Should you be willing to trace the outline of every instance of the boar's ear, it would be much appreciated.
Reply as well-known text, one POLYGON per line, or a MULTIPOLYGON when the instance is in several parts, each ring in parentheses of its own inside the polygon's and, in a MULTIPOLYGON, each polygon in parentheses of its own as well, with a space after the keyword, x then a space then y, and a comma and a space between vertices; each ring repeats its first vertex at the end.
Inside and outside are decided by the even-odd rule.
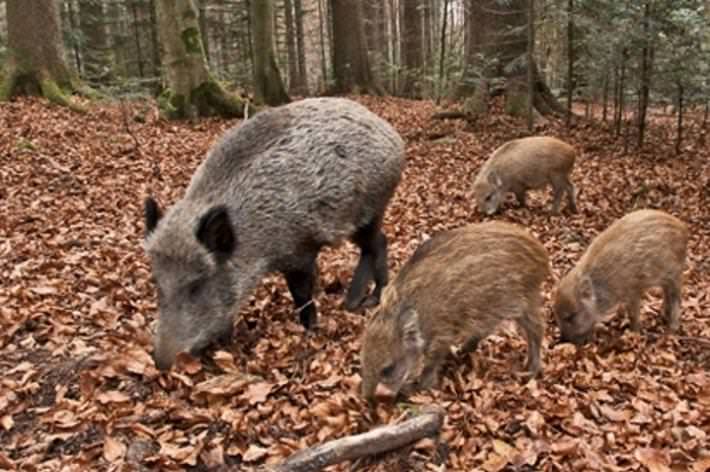
POLYGON ((487 179, 490 184, 496 187, 501 187, 502 185, 502 181, 497 172, 493 171, 491 171, 488 175, 487 179))
POLYGON ((424 342, 421 331, 419 321, 419 317, 417 311, 411 307, 406 307, 400 311, 397 319, 402 338, 402 341, 406 351, 412 351, 417 352, 422 350, 424 346, 424 342))
POLYGON ((157 225, 159 221, 162 216, 162 212, 156 200, 151 197, 147 197, 144 202, 145 231, 145 236, 150 235, 157 225))
POLYGON ((200 220, 197 227, 196 234, 197 239, 212 253, 216 255, 220 261, 227 260, 234 250, 236 245, 236 237, 225 206, 220 205, 212 208, 203 215, 200 220))
POLYGON ((577 295, 580 302, 586 306, 593 306, 596 301, 596 295, 594 285, 592 279, 588 276, 582 276, 579 281, 579 283, 577 291, 577 295))

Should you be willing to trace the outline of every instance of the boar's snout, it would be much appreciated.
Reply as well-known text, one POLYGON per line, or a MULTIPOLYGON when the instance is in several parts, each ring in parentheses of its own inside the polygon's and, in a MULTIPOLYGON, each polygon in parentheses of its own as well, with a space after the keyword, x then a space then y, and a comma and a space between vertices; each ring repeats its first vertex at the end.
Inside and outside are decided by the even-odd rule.
POLYGON ((159 370, 164 371, 168 370, 173 364, 177 356, 177 354, 183 350, 177 344, 175 339, 165 339, 165 336, 159 335, 155 337, 153 358, 156 365, 159 370))

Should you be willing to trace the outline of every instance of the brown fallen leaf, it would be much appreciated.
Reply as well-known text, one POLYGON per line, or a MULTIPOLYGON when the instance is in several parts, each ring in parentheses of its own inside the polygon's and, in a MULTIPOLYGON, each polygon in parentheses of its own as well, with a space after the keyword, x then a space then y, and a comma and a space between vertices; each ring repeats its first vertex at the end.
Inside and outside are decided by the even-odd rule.
POLYGON ((260 382, 249 385, 248 389, 243 396, 247 399, 250 405, 255 405, 264 402, 275 385, 270 383, 264 382, 260 382))
POLYGON ((648 468, 650 472, 670 472, 670 456, 667 451, 650 448, 641 448, 634 451, 634 456, 640 463, 648 468))
POLYGON ((257 446, 252 444, 244 454, 242 459, 246 462, 253 462, 258 461, 262 459, 267 455, 268 449, 257 446))
POLYGON ((104 440, 103 455, 107 462, 112 464, 118 461, 122 461, 124 459, 127 449, 126 445, 118 439, 108 436, 104 440))

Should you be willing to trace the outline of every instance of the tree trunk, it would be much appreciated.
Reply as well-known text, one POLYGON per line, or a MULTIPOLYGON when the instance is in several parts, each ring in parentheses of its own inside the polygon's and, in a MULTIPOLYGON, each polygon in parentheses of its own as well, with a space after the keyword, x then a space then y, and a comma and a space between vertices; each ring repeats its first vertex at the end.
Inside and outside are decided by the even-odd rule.
POLYGON ((16 95, 40 95, 53 102, 80 111, 84 110, 69 100, 68 94, 77 91, 84 93, 89 91, 81 85, 75 74, 66 64, 60 22, 58 2, 43 0, 6 0, 6 10, 8 37, 8 57, 6 63, 5 77, 0 86, 0 101, 8 100, 16 95))
POLYGON ((536 94, 535 81, 534 56, 535 35, 534 24, 535 20, 534 7, 534 0, 528 0, 527 49, 527 70, 528 88, 527 92, 528 96, 527 103, 527 118, 528 130, 532 132, 534 123, 534 109, 533 104, 536 94))
POLYGON ((155 76, 159 76, 161 72, 161 65, 160 50, 156 9, 157 7, 155 1, 151 1, 149 6, 150 18, 150 31, 152 50, 152 58, 153 72, 155 76))
POLYGON ((403 18, 402 39, 403 60, 404 74, 401 94, 406 97, 415 98, 420 98, 422 93, 421 80, 423 61, 423 53, 422 20, 421 11, 419 7, 419 0, 403 0, 401 5, 403 18))
POLYGON ((681 83, 677 83, 677 99, 678 107, 677 114, 678 112, 677 123, 677 134, 675 146, 675 154, 679 155, 681 151, 682 141, 683 127, 683 123, 684 89, 681 83))
POLYGON ((304 29, 304 14, 302 0, 293 0, 295 11, 296 39, 298 66, 298 70, 299 82, 297 90, 300 94, 307 95, 308 93, 308 78, 306 64, 305 42, 304 29))
POLYGON ((286 103, 290 101, 283 84, 279 70, 276 63, 273 40, 273 15, 272 0, 251 0, 250 5, 254 46, 254 79, 255 97, 257 102, 274 106, 286 103))
POLYGON ((199 25, 201 33, 201 37, 206 60, 208 66, 210 62, 210 56, 209 31, 207 23, 207 0, 198 0, 199 21, 199 25))
POLYGON ((326 18, 327 14, 324 10, 323 4, 324 0, 317 0, 318 4, 319 22, 319 35, 321 59, 322 89, 325 89, 329 79, 328 70, 329 70, 326 49, 326 38, 328 22, 326 18))
POLYGON ((332 16, 334 72, 335 76, 335 93, 370 93, 381 94, 374 81, 369 62, 364 37, 362 21, 362 6, 359 0, 330 0, 330 5, 332 16))
POLYGON ((283 4, 285 16, 286 30, 287 53, 288 71, 289 93, 294 94, 298 94, 299 82, 299 67, 297 53, 297 47, 295 35, 295 27, 292 0, 284 0, 283 4))
POLYGON ((618 100, 617 98, 618 108, 617 115, 615 124, 617 137, 621 135, 622 118, 624 114, 625 104, 625 69, 628 50, 624 48, 621 53, 621 61, 619 73, 617 95, 618 93, 618 100))
POLYGON ((167 87, 161 95, 159 102, 161 109, 166 116, 175 119, 216 114, 227 117, 242 116, 243 104, 238 98, 227 93, 217 81, 211 77, 207 65, 202 44, 198 21, 198 16, 192 0, 157 0, 157 12, 160 40, 162 45, 164 70, 167 87))
POLYGON ((447 21, 448 17, 447 13, 449 5, 449 0, 444 0, 444 12, 442 16, 442 23, 440 39, 440 47, 438 81, 439 88, 437 92, 437 96, 436 103, 439 104, 445 85, 446 80, 445 73, 446 41, 447 27, 447 21))
POLYGON ((574 0, 568 0, 567 16, 567 58, 568 62, 567 85, 567 105, 566 126, 569 130, 571 124, 574 83, 573 79, 574 75, 574 48, 573 35, 574 21, 573 12, 574 0))
POLYGON ((652 64, 650 60, 652 47, 652 41, 650 31, 650 20, 651 12, 649 2, 647 1, 644 8, 643 28, 644 36, 644 45, 642 49, 641 66, 641 88, 639 98, 638 121, 638 139, 637 146, 641 149, 644 141, 648 103, 650 91, 650 77, 652 64))
POLYGON ((140 35, 139 24, 140 23, 139 16, 138 7, 136 2, 131 2, 131 7, 133 18, 133 23, 136 59, 138 68, 139 75, 141 78, 145 77, 143 63, 142 51, 142 47, 140 39, 140 35))

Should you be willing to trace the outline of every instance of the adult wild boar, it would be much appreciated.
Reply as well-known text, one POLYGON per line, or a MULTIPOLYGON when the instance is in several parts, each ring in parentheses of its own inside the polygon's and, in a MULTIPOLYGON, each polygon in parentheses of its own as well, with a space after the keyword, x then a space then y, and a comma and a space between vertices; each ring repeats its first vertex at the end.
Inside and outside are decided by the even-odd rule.
POLYGON ((209 152, 203 163, 197 168, 183 197, 163 215, 157 203, 150 197, 145 204, 146 236, 145 245, 158 291, 160 312, 155 342, 155 362, 162 370, 171 366, 178 352, 185 351, 196 353, 217 338, 231 334, 233 314, 266 272, 278 271, 284 274, 302 323, 307 329, 315 325, 318 316, 311 297, 317 272, 316 259, 322 246, 335 245, 349 237, 362 251, 346 299, 346 308, 352 310, 365 303, 376 304, 387 281, 387 242, 381 228, 384 213, 400 179, 403 163, 403 140, 388 123, 355 102, 340 98, 314 98, 263 111, 227 133, 209 152), (369 283, 375 281, 373 293, 367 298, 369 283))
POLYGON ((575 189, 569 178, 575 161, 575 151, 573 147, 558 139, 551 137, 529 137, 510 141, 499 147, 484 164, 474 180, 473 191, 479 210, 486 214, 491 215, 497 211, 508 193, 514 193, 520 205, 525 207, 526 191, 545 188, 548 184, 552 186, 554 196, 553 213, 558 215, 563 194, 566 194, 568 207, 572 212, 576 212, 575 189))
POLYGON ((528 345, 527 370, 534 376, 540 369, 540 352, 544 329, 540 308, 542 302, 541 285, 550 272, 547 253, 542 244, 519 226, 500 222, 488 222, 467 226, 438 234, 421 245, 384 291, 378 312, 367 325, 362 340, 360 358, 363 396, 372 403, 378 391, 390 396, 436 385, 440 368, 452 345, 465 343, 464 350, 470 352, 504 320, 514 320, 525 333, 528 345))
POLYGON ((574 268, 560 280, 554 299, 554 311, 557 318, 561 334, 561 341, 582 345, 592 337, 595 324, 607 313, 620 303, 626 305, 632 330, 639 331, 640 300, 646 289, 657 286, 662 287, 664 294, 664 314, 668 325, 674 331, 678 328, 681 303, 682 276, 689 233, 684 223, 669 214, 655 210, 638 210, 622 217, 596 237, 574 268))

